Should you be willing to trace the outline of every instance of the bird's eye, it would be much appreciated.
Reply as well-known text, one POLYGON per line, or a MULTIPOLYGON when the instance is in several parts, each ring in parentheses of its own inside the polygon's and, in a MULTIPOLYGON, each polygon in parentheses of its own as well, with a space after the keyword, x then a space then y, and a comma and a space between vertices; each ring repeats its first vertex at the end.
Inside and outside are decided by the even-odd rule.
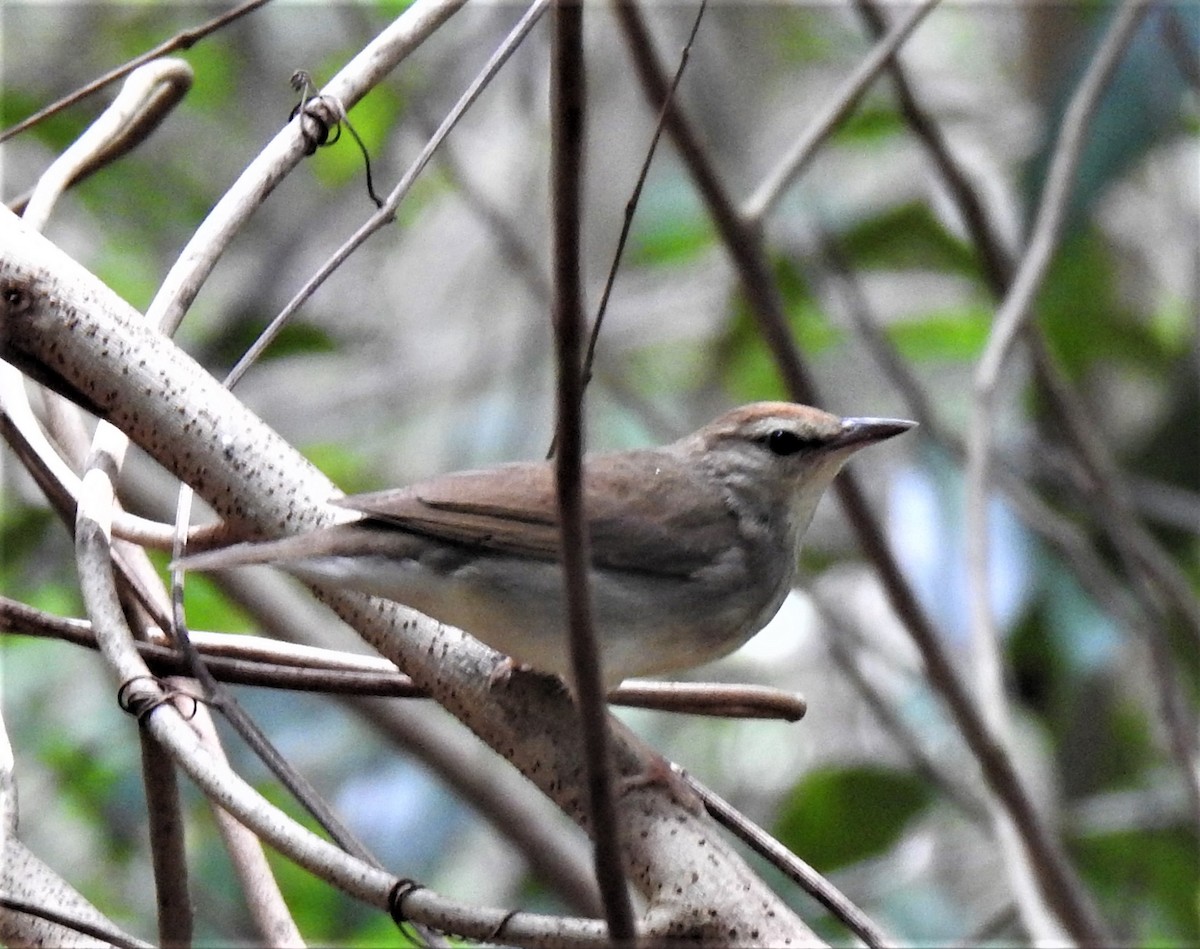
POLYGON ((764 439, 765 444, 769 451, 778 456, 790 456, 809 446, 809 441, 792 431, 781 429, 770 432, 764 439))

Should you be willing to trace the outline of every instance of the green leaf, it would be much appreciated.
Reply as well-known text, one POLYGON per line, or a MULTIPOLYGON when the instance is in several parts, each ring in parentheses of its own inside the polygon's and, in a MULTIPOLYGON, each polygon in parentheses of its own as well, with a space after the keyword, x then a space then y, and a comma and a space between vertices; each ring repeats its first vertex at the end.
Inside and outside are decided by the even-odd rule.
POLYGON ((991 327, 992 313, 990 309, 980 306, 932 312, 920 317, 891 325, 885 331, 902 357, 911 361, 970 361, 978 357, 982 351, 991 327))
MULTIPOLYGON (((705 341, 668 340, 664 342, 640 347, 626 356, 627 376, 645 397, 663 397, 687 390, 708 375, 712 355, 705 341)), ((604 342, 602 333, 600 345, 603 349, 604 342)))
MULTIPOLYGON (((780 377, 776 360, 765 346, 757 323, 744 300, 739 297, 735 304, 737 314, 723 350, 725 354, 724 381, 734 395, 747 400, 790 399, 780 377)), ((802 276, 791 261, 781 257, 774 262, 775 282, 783 299, 789 329, 796 345, 807 359, 832 349, 843 341, 845 334, 829 322, 818 301, 812 296, 802 276)))
POLYGON ((247 633, 257 630, 257 624, 242 610, 230 602, 213 582, 203 574, 188 572, 184 600, 189 629, 247 633))
POLYGON ((703 210, 689 184, 680 175, 668 175, 660 179, 652 177, 641 195, 624 256, 624 264, 630 266, 667 266, 694 260, 714 244, 714 230, 709 217, 703 210))
POLYGON ((883 105, 864 105, 850 115, 836 131, 833 137, 834 141, 844 145, 873 146, 889 144, 891 139, 905 131, 905 124, 893 108, 883 105))
POLYGON ((711 224, 705 219, 691 216, 671 219, 656 216, 651 224, 644 228, 635 228, 631 234, 626 253, 627 264, 634 266, 667 266, 696 259, 712 245, 714 235, 711 224))
MULTIPOLYGON (((424 945, 424 943, 414 941, 408 928, 400 929, 388 914, 380 912, 370 917, 367 922, 350 935, 345 944, 352 949, 406 949, 410 947, 424 945)), ((451 940, 451 945, 461 944, 456 940, 451 940)))
POLYGON ((366 456, 349 448, 344 444, 332 442, 307 443, 302 450, 306 457, 332 481, 348 494, 375 489, 380 486, 370 481, 370 465, 366 456))
POLYGON ((968 245, 948 231, 924 202, 911 202, 874 216, 856 225, 841 236, 842 248, 858 268, 880 268, 938 270, 975 276, 977 268, 974 252, 968 245))
MULTIPOLYGON (((240 55, 223 36, 214 33, 186 52, 185 58, 194 71, 193 85, 186 98, 186 107, 229 122, 232 90, 238 89, 242 81, 238 74, 242 67, 240 55)), ((266 95, 278 95, 281 112, 281 126, 294 96, 288 88, 285 77, 276 90, 266 90, 266 95)))
MULTIPOLYGON (((55 154, 62 152, 79 137, 88 124, 88 117, 80 110, 63 110, 40 121, 28 132, 55 154)), ((48 104, 45 100, 16 89, 5 89, 0 98, 0 120, 3 128, 8 128, 32 115, 48 104)))
POLYGON ((1116 355, 1121 351, 1117 344, 1119 318, 1116 312, 1114 269, 1111 256, 1099 237, 1092 233, 1081 233, 1065 243, 1053 260, 1036 303, 1038 318, 1053 352, 1072 378, 1077 378, 1093 361, 1106 355, 1116 355))
POLYGON ((859 861, 885 850, 899 838, 908 822, 929 804, 931 795, 917 778, 905 772, 879 767, 862 766, 851 768, 830 768, 811 773, 798 784, 786 801, 775 832, 782 842, 824 873, 859 861))
POLYGON ((1150 372, 1152 378, 1171 371, 1188 344, 1192 313, 1181 319, 1178 310, 1167 309, 1148 318, 1131 310, 1120 298, 1117 278, 1119 271, 1115 253, 1100 234, 1090 231, 1079 233, 1063 245, 1051 265, 1036 304, 1038 318, 1054 353, 1071 378, 1078 378, 1102 360, 1150 372))
MULTIPOLYGON (((219 334, 201 341, 197 347, 199 357, 204 363, 231 366, 256 342, 273 317, 254 310, 254 312, 240 312, 223 324, 219 334)), ((306 321, 301 317, 288 321, 259 359, 261 363, 289 356, 325 353, 335 351, 338 345, 323 327, 306 321)))
POLYGON ((73 569, 58 558, 70 550, 70 539, 49 508, 18 503, 15 498, 5 497, 5 504, 0 504, 0 590, 32 607, 60 616, 82 615, 83 607, 73 569))
POLYGON ((826 22, 805 6, 790 8, 779 5, 779 23, 767 36, 784 61, 794 66, 798 66, 823 60, 838 52, 843 46, 829 34, 826 22))
POLYGON ((1091 837, 1072 843, 1071 847, 1086 878, 1107 909, 1107 915, 1120 927, 1116 935, 1126 945, 1194 946, 1200 942, 1200 915, 1197 911, 1200 898, 1200 846, 1194 833, 1182 828, 1151 829, 1140 827, 1133 830, 1091 837))
POLYGON ((389 20, 394 19, 407 10, 416 0, 375 0, 374 7, 376 11, 389 20))

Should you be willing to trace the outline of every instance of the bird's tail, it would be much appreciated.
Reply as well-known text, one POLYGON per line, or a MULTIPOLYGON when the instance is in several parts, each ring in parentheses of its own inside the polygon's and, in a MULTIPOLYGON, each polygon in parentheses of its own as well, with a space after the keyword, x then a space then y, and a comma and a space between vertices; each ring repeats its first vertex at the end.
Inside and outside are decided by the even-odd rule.
POLYGON ((325 558, 352 557, 376 554, 388 557, 401 557, 412 554, 408 549, 413 543, 412 536, 399 531, 377 529, 357 521, 322 528, 283 538, 256 542, 246 542, 184 556, 171 564, 172 568, 201 571, 210 571, 250 565, 274 565, 289 569, 303 562, 312 562, 325 558))
POLYGON ((171 563, 171 569, 179 568, 198 571, 210 571, 250 565, 279 564, 283 565, 315 557, 339 554, 348 543, 352 543, 354 534, 347 530, 352 525, 339 525, 286 537, 263 541, 238 543, 225 547, 186 555, 171 563))

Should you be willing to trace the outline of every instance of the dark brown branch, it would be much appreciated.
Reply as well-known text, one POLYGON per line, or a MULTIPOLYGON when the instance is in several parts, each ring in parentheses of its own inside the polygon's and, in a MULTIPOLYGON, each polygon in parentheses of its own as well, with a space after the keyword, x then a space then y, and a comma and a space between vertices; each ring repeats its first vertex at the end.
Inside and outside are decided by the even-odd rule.
MULTIPOLYGON (((322 693, 385 698, 429 698, 428 693, 399 671, 375 671, 365 668, 356 669, 312 655, 281 655, 274 659, 254 655, 253 644, 235 649, 204 639, 196 644, 214 678, 223 683, 322 693)), ((608 701, 616 705, 675 713, 714 717, 798 721, 805 715, 806 702, 800 695, 768 687, 748 685, 630 680, 608 694, 608 701)), ((63 641, 94 650, 98 646, 90 624, 85 620, 55 616, 0 595, 0 633, 63 641)), ((187 661, 180 651, 164 645, 137 640, 134 646, 156 676, 187 675, 187 661)))
MULTIPOLYGON (((1103 441, 1096 436, 1097 427, 1051 357, 1042 332, 1033 324, 1024 331, 1032 351, 1035 380, 1055 420, 1063 427, 1090 479, 1086 490, 1078 490, 1079 497, 1097 517, 1120 556, 1144 617, 1122 617, 1130 628, 1140 632, 1146 640, 1164 687, 1160 711, 1188 791, 1194 814, 1200 814, 1200 785, 1192 766, 1195 725, 1179 697, 1176 677, 1169 664, 1170 650, 1163 637, 1165 618, 1149 587, 1159 589, 1174 604, 1192 638, 1200 643, 1200 608, 1185 578, 1139 520, 1130 488, 1103 441), (1101 503, 1095 504, 1095 493, 1100 492, 1101 503)), ((994 296, 1004 300, 1013 282, 1014 265, 983 207, 983 202, 956 160, 935 122, 917 103, 900 62, 893 60, 889 65, 901 114, 926 150, 949 191, 980 254, 985 281, 994 296)), ((1097 574, 1094 568, 1085 569, 1079 551, 1056 544, 1069 562, 1077 567, 1082 583, 1104 604, 1113 598, 1087 579, 1097 574)), ((875 36, 883 31, 886 22, 872 0, 856 0, 875 36)), ((1163 9, 1163 24, 1169 46, 1173 37, 1169 25, 1175 12, 1163 9)), ((1046 537, 1046 520, 1025 518, 1028 524, 1046 537)), ((1003 475, 1004 482, 1011 488, 1013 478, 1003 475)), ((1080 126, 1085 113, 1074 122, 1080 126)), ((1025 512, 1029 505, 1018 505, 1025 512)))
POLYGON ((582 0, 558 0, 554 3, 551 75, 551 183, 553 250, 553 318, 557 364, 557 412, 555 469, 574 695, 579 705, 597 878, 611 941, 631 943, 637 935, 625 876, 609 758, 609 736, 601 660, 592 619, 588 573, 590 554, 584 507, 582 466, 583 444, 583 388, 582 365, 584 315, 580 263, 585 96, 582 0))
POLYGON ((147 800, 147 816, 157 909, 159 944, 165 946, 191 946, 193 929, 192 903, 188 889, 188 867, 181 799, 174 763, 143 726, 138 728, 142 767, 142 778, 147 800))

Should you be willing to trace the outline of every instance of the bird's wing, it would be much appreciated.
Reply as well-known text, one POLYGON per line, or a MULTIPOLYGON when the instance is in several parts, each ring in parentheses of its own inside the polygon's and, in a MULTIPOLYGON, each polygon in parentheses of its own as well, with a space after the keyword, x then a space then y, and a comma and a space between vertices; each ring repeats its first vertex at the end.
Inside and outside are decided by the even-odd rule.
MULTIPOLYGON (((737 539, 736 524, 720 492, 693 476, 671 453, 652 451, 592 456, 585 460, 585 508, 590 530, 592 561, 597 567, 685 577, 719 559, 737 539)), ((406 488, 346 497, 336 503, 415 533, 452 543, 472 545, 494 552, 552 560, 559 556, 559 531, 554 475, 550 462, 516 463, 482 471, 447 474, 406 488)))

